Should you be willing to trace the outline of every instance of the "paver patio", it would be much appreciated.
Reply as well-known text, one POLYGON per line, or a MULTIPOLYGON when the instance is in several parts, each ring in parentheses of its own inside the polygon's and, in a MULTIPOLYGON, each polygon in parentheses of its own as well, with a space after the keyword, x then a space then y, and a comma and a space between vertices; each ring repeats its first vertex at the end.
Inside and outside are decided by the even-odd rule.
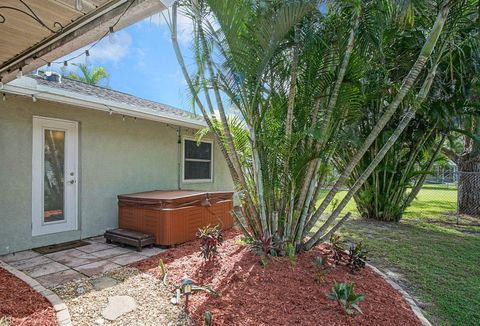
POLYGON ((67 282, 93 276, 123 266, 142 260, 166 250, 159 248, 144 248, 141 252, 137 252, 135 248, 131 247, 120 247, 114 244, 106 244, 103 236, 100 236, 84 240, 90 243, 89 245, 48 254, 43 255, 32 250, 28 250, 7 255, 0 256, 0 260, 14 267, 35 279, 41 284, 47 288, 52 288, 67 282))

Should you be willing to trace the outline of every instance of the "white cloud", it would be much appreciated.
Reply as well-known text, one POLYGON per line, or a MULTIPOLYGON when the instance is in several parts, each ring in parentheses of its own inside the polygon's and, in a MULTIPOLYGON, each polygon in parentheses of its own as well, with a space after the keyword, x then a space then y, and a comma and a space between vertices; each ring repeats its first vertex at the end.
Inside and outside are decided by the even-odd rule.
MULTIPOLYGON (((191 20, 180 12, 178 12, 177 21, 177 38, 181 44, 187 44, 192 41, 193 29, 191 20)), ((153 15, 149 17, 144 20, 146 22, 162 28, 164 32, 166 37, 170 38, 170 30, 167 21, 171 20, 171 8, 162 12, 153 15)))
POLYGON ((132 41, 131 35, 126 32, 118 32, 113 34, 114 38, 114 43, 110 42, 108 37, 99 42, 90 52, 92 60, 105 61, 110 61, 117 62, 127 55, 129 52, 132 41))
POLYGON ((135 48, 136 66, 139 68, 146 68, 147 66, 145 63, 145 52, 143 49, 139 48, 135 48))
MULTIPOLYGON (((129 53, 131 49, 132 38, 127 32, 121 31, 113 34, 115 39, 112 43, 108 36, 103 39, 97 44, 89 50, 90 56, 90 61, 97 64, 100 63, 110 62, 117 63, 129 53)), ((69 64, 81 64, 85 63, 85 51, 92 46, 88 45, 54 61, 59 62, 56 66, 62 66, 64 61, 67 59, 69 64), (75 59, 70 60, 71 58, 75 59)))

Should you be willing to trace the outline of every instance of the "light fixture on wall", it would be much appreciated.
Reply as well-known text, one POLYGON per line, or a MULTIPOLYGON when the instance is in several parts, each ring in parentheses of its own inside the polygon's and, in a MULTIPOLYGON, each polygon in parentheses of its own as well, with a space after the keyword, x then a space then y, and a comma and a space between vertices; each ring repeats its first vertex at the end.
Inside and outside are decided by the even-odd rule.
POLYGON ((122 120, 125 121, 126 119, 125 115, 122 115, 122 120))
POLYGON ((79 11, 82 11, 83 9, 83 1, 81 0, 75 0, 75 9, 79 11))
POLYGON ((37 102, 37 99, 35 95, 33 93, 31 97, 33 98, 32 99, 33 102, 37 102))
POLYGON ((4 92, 2 96, 2 101, 5 102, 6 100, 6 95, 4 92))
POLYGON ((2 78, 0 78, 0 90, 4 88, 4 84, 3 83, 2 78))
POLYGON ((113 110, 112 109, 108 109, 110 110, 108 111, 110 116, 113 115, 113 110))
POLYGON ((18 78, 22 78, 23 76, 23 74, 22 67, 20 67, 17 73, 16 77, 18 78))

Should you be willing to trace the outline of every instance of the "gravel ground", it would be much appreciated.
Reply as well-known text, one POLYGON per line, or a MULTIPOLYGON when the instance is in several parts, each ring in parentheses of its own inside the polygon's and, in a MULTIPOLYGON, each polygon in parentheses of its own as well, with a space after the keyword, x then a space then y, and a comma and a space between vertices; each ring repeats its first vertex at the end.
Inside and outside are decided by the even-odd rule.
POLYGON ((189 326, 193 324, 183 312, 182 307, 174 306, 170 303, 171 294, 161 281, 150 275, 133 268, 119 268, 99 276, 108 276, 120 282, 116 285, 99 291, 95 290, 88 279, 70 282, 54 289, 57 294, 63 299, 70 312, 73 325, 78 326, 104 325, 147 326, 189 326), (117 295, 128 295, 135 299, 137 306, 135 310, 120 317, 112 322, 103 318, 101 312, 107 306, 108 298, 117 295))

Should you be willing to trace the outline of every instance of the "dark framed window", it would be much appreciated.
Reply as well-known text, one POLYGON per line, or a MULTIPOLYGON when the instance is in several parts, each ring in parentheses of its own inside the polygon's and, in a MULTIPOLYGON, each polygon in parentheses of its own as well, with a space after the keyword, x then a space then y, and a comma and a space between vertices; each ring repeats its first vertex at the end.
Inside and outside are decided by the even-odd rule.
POLYGON ((211 141, 203 141, 199 143, 192 139, 184 138, 183 145, 183 182, 211 182, 213 179, 213 146, 211 141))

